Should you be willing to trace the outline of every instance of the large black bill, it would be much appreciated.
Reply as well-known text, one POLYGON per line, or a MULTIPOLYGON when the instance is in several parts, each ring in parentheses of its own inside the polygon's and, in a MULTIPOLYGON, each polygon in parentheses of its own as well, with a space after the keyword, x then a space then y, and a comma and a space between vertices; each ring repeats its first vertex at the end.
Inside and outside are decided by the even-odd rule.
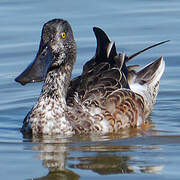
POLYGON ((51 63, 53 59, 53 58, 50 52, 48 47, 46 46, 43 48, 41 45, 39 49, 39 50, 35 59, 18 77, 16 77, 15 81, 21 83, 23 85, 27 84, 28 83, 36 82, 40 82, 44 80, 49 66, 51 63))

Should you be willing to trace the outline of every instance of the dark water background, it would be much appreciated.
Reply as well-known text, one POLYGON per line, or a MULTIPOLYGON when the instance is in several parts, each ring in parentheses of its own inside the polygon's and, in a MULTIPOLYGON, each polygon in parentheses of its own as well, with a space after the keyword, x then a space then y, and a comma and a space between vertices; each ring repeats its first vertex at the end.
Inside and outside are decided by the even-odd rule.
POLYGON ((144 0, 98 0, 85 1, 61 0, 44 1, 36 0, 1 0, 0 3, 0 179, 12 180, 29 179, 69 179, 73 180, 80 179, 127 179, 156 179, 160 180, 165 179, 180 179, 180 79, 180 0, 150 0, 152 1, 144 0), (166 68, 161 81, 160 91, 158 96, 156 105, 150 117, 152 124, 148 129, 126 130, 118 136, 60 138, 60 137, 49 138, 49 137, 31 139, 23 137, 19 130, 22 124, 23 119, 39 95, 42 83, 30 84, 24 87, 14 82, 14 78, 32 61, 35 56, 39 44, 41 29, 44 23, 53 18, 63 18, 68 20, 73 28, 78 48, 78 55, 76 64, 74 70, 73 76, 80 74, 82 69, 82 65, 94 55, 96 44, 94 35, 92 31, 92 26, 98 26, 105 30, 112 40, 116 41, 119 52, 123 51, 129 55, 142 48, 164 40, 171 39, 169 43, 153 49, 134 59, 133 63, 144 65, 163 55, 166 62, 166 68))

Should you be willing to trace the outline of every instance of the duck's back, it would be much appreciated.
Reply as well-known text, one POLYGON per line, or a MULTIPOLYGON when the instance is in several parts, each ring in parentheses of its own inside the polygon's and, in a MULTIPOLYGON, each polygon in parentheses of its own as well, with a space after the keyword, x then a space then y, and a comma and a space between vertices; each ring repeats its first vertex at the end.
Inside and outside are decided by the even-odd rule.
POLYGON ((114 62, 114 66, 107 62, 102 62, 98 64, 92 69, 88 71, 72 81, 70 82, 72 83, 70 87, 68 96, 67 101, 72 108, 72 113, 70 112, 68 113, 69 119, 73 119, 71 122, 74 129, 80 133, 93 132, 102 133, 106 133, 119 132, 120 129, 128 127, 135 127, 143 122, 144 116, 144 100, 142 96, 137 94, 130 90, 126 76, 124 70, 122 68, 125 62, 125 54, 120 54, 109 60, 114 62))
POLYGON ((78 93, 79 97, 82 101, 87 97, 87 93, 89 96, 93 95, 93 91, 98 88, 102 87, 104 88, 109 87, 114 89, 125 88, 129 88, 128 82, 127 79, 127 70, 125 62, 125 54, 117 54, 115 44, 114 42, 111 42, 106 34, 102 29, 95 27, 93 29, 96 36, 97 42, 96 54, 95 55, 91 60, 87 61, 83 67, 83 70, 81 75, 71 80, 70 85, 68 89, 67 96, 67 104, 71 106, 72 105, 74 101, 74 97, 75 93, 78 93))

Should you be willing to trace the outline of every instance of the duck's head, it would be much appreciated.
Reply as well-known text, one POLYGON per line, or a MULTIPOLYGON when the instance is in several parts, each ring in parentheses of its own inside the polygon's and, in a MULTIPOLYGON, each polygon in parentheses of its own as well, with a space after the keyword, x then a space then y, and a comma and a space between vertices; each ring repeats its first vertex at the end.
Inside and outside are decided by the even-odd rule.
POLYGON ((76 44, 74 39, 72 30, 70 25, 66 20, 60 19, 54 19, 44 24, 42 31, 41 39, 39 49, 36 56, 34 61, 25 69, 25 71, 20 74, 15 80, 23 85, 30 82, 38 82, 44 80, 47 73, 47 72, 52 70, 58 68, 66 63, 70 63, 73 65, 76 58, 76 44))

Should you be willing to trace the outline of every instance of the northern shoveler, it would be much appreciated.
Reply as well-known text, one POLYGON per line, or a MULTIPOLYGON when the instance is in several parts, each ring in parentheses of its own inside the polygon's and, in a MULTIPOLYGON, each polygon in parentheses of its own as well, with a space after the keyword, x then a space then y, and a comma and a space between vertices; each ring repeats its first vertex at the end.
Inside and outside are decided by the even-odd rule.
POLYGON ((76 133, 83 134, 96 133, 100 134, 113 133, 118 133, 122 128, 131 127, 135 127, 143 123, 147 117, 151 112, 155 102, 159 87, 159 81, 164 71, 165 65, 163 58, 161 57, 155 61, 138 71, 136 71, 137 65, 133 66, 126 66, 126 63, 135 56, 144 51, 150 48, 166 42, 166 41, 157 44, 140 51, 129 57, 123 53, 119 54, 116 51, 115 43, 111 42, 105 33, 99 28, 93 28, 97 39, 97 47, 95 56, 84 65, 82 75, 72 80, 71 79, 72 72, 76 57, 76 45, 70 24, 66 20, 60 19, 54 19, 44 24, 38 53, 33 63, 21 74, 15 80, 23 84, 30 82, 34 82, 41 81, 45 78, 41 93, 37 102, 26 116, 21 130, 23 133, 42 134, 49 134, 72 135, 76 133))

